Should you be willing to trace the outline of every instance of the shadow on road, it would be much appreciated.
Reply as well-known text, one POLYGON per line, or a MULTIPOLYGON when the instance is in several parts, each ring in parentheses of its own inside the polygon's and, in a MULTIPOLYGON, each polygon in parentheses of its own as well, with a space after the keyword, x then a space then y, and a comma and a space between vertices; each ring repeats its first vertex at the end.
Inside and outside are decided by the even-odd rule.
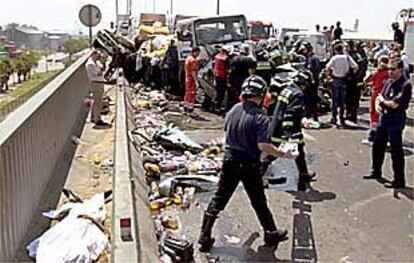
POLYGON ((251 234, 247 240, 239 247, 214 247, 211 251, 212 255, 219 258, 222 257, 227 258, 230 256, 236 262, 273 262, 290 263, 292 260, 286 260, 278 259, 275 255, 276 249, 277 251, 277 246, 262 245, 258 247, 257 251, 251 248, 252 244, 261 236, 256 232, 251 234))
POLYGON ((295 199, 292 204, 293 209, 297 209, 293 219, 293 228, 292 245, 291 258, 292 262, 317 262, 318 260, 316 245, 314 237, 311 217, 312 209, 311 203, 316 202, 322 202, 328 200, 333 200, 336 198, 336 194, 331 192, 321 192, 311 187, 309 192, 296 192, 291 194, 295 196, 295 199))
POLYGON ((411 187, 407 187, 403 189, 395 189, 394 192, 394 198, 398 199, 402 199, 400 197, 400 195, 402 195, 408 199, 412 201, 414 201, 414 189, 411 187))

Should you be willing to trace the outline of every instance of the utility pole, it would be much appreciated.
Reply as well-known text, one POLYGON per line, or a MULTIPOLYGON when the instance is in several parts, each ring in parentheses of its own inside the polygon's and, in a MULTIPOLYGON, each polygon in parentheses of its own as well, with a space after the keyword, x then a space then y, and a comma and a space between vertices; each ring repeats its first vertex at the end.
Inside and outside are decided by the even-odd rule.
POLYGON ((116 1, 116 11, 115 9, 116 13, 116 18, 115 19, 116 23, 115 28, 118 29, 118 22, 119 24, 118 17, 118 13, 119 9, 118 11, 119 5, 118 0, 114 0, 116 1))
POLYGON ((216 12, 217 16, 220 15, 220 0, 217 0, 217 11, 216 12))
POLYGON ((170 0, 170 14, 173 15, 173 0, 170 0))

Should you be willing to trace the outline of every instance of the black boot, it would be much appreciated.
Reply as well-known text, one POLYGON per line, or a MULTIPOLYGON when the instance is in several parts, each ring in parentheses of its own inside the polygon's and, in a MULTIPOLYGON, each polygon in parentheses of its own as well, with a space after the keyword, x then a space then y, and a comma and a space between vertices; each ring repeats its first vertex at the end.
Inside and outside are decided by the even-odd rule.
POLYGON ((288 235, 287 237, 288 231, 285 229, 281 229, 279 230, 274 231, 268 232, 270 231, 265 231, 265 236, 264 240, 267 245, 271 245, 276 246, 281 242, 282 242, 288 239, 288 235))
POLYGON ((200 246, 199 249, 200 252, 206 252, 210 251, 210 250, 213 245, 215 241, 215 239, 211 237, 211 234, 213 226, 217 217, 206 212, 204 214, 201 230, 200 236, 198 242, 200 246))

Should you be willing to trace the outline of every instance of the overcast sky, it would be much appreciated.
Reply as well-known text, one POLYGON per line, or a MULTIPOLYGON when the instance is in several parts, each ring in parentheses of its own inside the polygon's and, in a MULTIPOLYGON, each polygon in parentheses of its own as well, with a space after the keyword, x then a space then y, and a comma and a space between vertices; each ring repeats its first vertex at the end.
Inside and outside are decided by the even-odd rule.
MULTIPOLYGON (((297 26, 313 29, 315 24, 328 25, 333 24, 338 20, 342 21, 343 27, 352 28, 356 18, 360 19, 360 31, 391 32, 390 25, 399 10, 410 6, 414 7, 414 0, 252 0, 221 0, 221 14, 245 14, 248 19, 258 18, 273 22, 274 25, 297 26)), ((103 18, 100 27, 107 27, 115 17, 115 0, 1 0, 2 4, 0 11, 0 26, 12 22, 36 25, 42 30, 61 29, 72 32, 82 29, 87 32, 78 20, 78 11, 84 4, 91 3, 96 4, 102 10, 103 18)), ((174 13, 206 16, 215 14, 217 0, 174 0, 174 13)), ((154 0, 133 0, 133 14, 147 11, 152 13, 154 0)), ((155 0, 156 12, 168 12, 170 5, 170 0, 155 0)), ((119 0, 121 12, 125 10, 126 0, 119 0)))

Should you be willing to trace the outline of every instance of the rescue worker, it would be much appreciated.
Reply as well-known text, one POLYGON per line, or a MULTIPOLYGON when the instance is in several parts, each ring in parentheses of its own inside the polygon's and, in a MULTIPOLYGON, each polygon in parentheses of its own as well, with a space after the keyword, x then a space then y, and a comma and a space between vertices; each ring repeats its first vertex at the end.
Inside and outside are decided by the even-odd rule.
POLYGON ((332 87, 332 115, 331 124, 337 125, 338 106, 339 108, 339 116, 341 125, 345 126, 345 101, 347 80, 347 76, 350 71, 357 71, 358 66, 354 60, 348 55, 344 54, 343 45, 341 44, 336 44, 334 48, 335 54, 326 65, 326 68, 330 75, 332 75, 333 80, 332 87))
POLYGON ((249 46, 243 45, 240 48, 240 53, 232 58, 230 62, 230 77, 229 75, 230 86, 228 92, 228 103, 226 109, 228 111, 238 102, 241 93, 241 89, 244 82, 250 75, 255 69, 257 64, 253 58, 249 54, 249 46))
POLYGON ((287 230, 277 228, 271 212, 267 203, 260 171, 260 157, 262 152, 275 157, 294 158, 290 152, 283 153, 270 143, 268 131, 269 120, 262 108, 263 99, 267 91, 266 83, 263 79, 256 75, 252 75, 244 81, 241 94, 243 101, 234 106, 225 118, 226 145, 223 165, 217 190, 210 202, 207 209, 204 214, 199 242, 201 252, 206 252, 210 250, 215 240, 211 236, 213 226, 217 217, 221 211, 223 211, 241 180, 261 225, 264 231, 264 240, 266 244, 277 246, 279 242, 283 241, 287 239, 287 230))
POLYGON ((232 50, 232 46, 223 46, 220 52, 215 56, 213 73, 215 78, 216 89, 217 95, 215 100, 214 105, 215 110, 221 113, 222 104, 224 99, 227 88, 227 79, 229 67, 229 56, 232 50))
POLYGON ((358 69, 354 71, 350 71, 348 74, 346 90, 345 105, 346 103, 346 119, 355 123, 357 123, 357 113, 359 106, 359 102, 361 94, 361 85, 365 76, 365 71, 363 74, 362 71, 364 70, 363 63, 363 59, 361 55, 356 50, 354 41, 348 41, 348 48, 347 52, 350 58, 357 63, 358 69))
POLYGON ((195 102, 196 97, 197 81, 197 75, 199 68, 199 63, 197 59, 200 53, 200 48, 198 47, 193 47, 192 50, 191 55, 186 59, 185 64, 185 83, 186 85, 184 101, 185 103, 184 107, 184 111, 187 113, 192 113, 195 102))
POLYGON ((319 76, 322 70, 318 57, 314 53, 312 45, 308 42, 304 42, 303 44, 304 52, 305 57, 306 55, 305 68, 307 69, 312 73, 313 81, 312 85, 311 85, 304 91, 305 107, 305 118, 312 118, 316 121, 318 121, 318 94, 319 80, 319 76))
MULTIPOLYGON (((304 96, 303 92, 310 86, 313 85, 313 80, 312 73, 308 70, 302 70, 292 79, 294 80, 286 85, 285 84, 283 89, 278 96, 271 123, 269 127, 269 131, 272 143, 278 148, 283 142, 298 143, 299 156, 295 159, 299 175, 298 191, 306 191, 306 184, 315 179, 316 173, 309 173, 306 161, 304 148, 305 144, 301 126, 301 122, 304 115, 304 96)), ((267 170, 266 165, 270 164, 273 160, 272 158, 267 158, 262 169, 262 173, 267 170)))
POLYGON ((382 167, 384 160, 388 140, 390 140, 392 165, 394 174, 394 182, 384 185, 388 188, 405 188, 405 164, 402 140, 403 131, 405 126, 406 118, 406 110, 408 109, 412 91, 412 86, 410 80, 405 78, 403 74, 403 62, 399 61, 388 65, 390 80, 387 81, 381 94, 376 98, 376 109, 381 115, 380 120, 374 140, 372 151, 372 167, 371 174, 363 177, 366 179, 381 179, 382 175, 382 167))
POLYGON ((402 48, 404 48, 404 34, 400 28, 399 29, 399 24, 398 22, 394 22, 393 24, 392 22, 392 28, 394 32, 394 41, 400 45, 401 45, 402 48))

